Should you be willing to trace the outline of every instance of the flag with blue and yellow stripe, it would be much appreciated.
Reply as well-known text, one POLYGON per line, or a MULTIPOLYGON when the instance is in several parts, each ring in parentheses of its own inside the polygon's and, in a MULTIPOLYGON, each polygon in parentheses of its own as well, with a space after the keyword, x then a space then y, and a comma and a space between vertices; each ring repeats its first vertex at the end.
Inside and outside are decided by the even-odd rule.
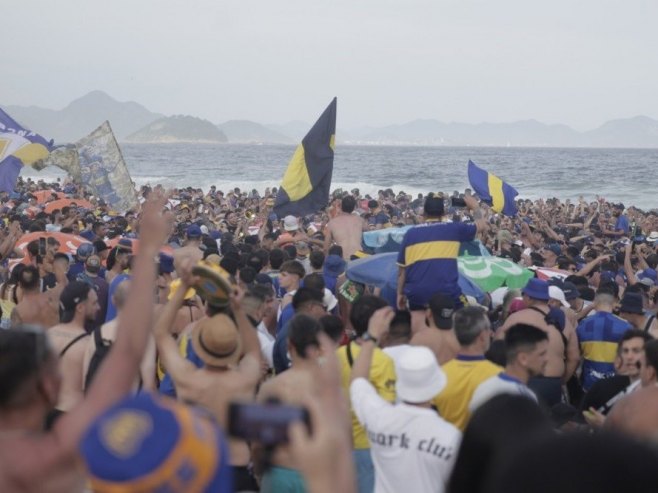
POLYGON ((15 188, 18 177, 23 166, 30 165, 47 157, 52 148, 53 141, 48 142, 41 136, 24 128, 11 118, 7 113, 0 109, 0 192, 13 192, 15 188))
POLYGON ((518 194, 517 190, 496 176, 480 168, 469 159, 468 166, 468 175, 470 184, 481 200, 490 205, 493 210, 508 216, 513 216, 517 214, 517 210, 515 202, 515 198, 518 194))
POLYGON ((295 151, 288 165, 278 192, 273 210, 279 218, 289 215, 301 216, 316 212, 327 206, 329 199, 329 194, 332 177, 334 156, 337 100, 335 97, 304 138, 295 151))

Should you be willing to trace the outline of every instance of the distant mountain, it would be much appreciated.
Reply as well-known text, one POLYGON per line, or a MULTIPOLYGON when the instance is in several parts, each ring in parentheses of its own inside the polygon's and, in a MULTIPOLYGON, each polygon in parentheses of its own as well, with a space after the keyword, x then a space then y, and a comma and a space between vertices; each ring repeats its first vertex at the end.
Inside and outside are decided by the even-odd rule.
POLYGON ((9 106, 5 107, 6 111, 20 123, 48 138, 54 139, 58 144, 76 141, 90 133, 106 120, 109 120, 116 137, 120 141, 130 134, 163 116, 152 112, 135 102, 119 102, 112 98, 102 91, 93 91, 82 97, 75 100, 62 110, 53 110, 34 107, 9 106))
POLYGON ((228 139, 224 133, 209 121, 190 116, 176 115, 178 116, 166 117, 157 120, 125 138, 127 142, 138 143, 226 143, 228 139))
POLYGON ((295 139, 271 129, 258 123, 246 120, 231 120, 216 126, 227 136, 230 143, 265 143, 288 144, 294 143, 295 139))
MULTIPOLYGON (((60 110, 54 110, 35 107, 3 106, 5 110, 20 123, 57 143, 73 142, 90 133, 104 121, 109 120, 119 141, 125 140, 162 142, 167 141, 252 143, 295 144, 300 142, 313 125, 298 120, 280 124, 265 124, 244 120, 231 120, 209 129, 207 121, 188 117, 165 118, 154 128, 148 126, 164 117, 134 102, 119 102, 101 91, 93 91, 60 110)), ((637 116, 633 118, 610 120, 594 130, 580 132, 561 124, 548 125, 532 119, 507 123, 484 123, 472 124, 453 122, 447 123, 434 119, 421 119, 401 124, 378 127, 366 126, 347 129, 339 125, 336 136, 338 144, 390 145, 487 146, 585 147, 625 147, 658 148, 658 121, 646 116, 637 116)))
POLYGON ((608 121, 597 129, 584 133, 584 137, 589 145, 595 147, 630 147, 653 148, 658 147, 658 121, 645 116, 638 116, 631 118, 608 121))
POLYGON ((534 120, 530 120, 507 123, 484 123, 476 124, 454 123, 445 123, 435 120, 416 120, 405 124, 389 126, 373 129, 366 133, 357 130, 352 132, 356 135, 360 135, 357 142, 364 143, 464 146, 575 146, 579 145, 579 133, 565 125, 548 125, 534 120))

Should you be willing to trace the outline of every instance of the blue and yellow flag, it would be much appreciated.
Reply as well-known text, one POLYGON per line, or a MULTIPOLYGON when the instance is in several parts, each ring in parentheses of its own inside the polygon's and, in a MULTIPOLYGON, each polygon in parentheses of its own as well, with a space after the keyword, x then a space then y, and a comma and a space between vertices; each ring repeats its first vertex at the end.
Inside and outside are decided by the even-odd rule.
POLYGON ((470 184, 481 200, 490 205, 494 211, 509 216, 513 216, 517 214, 517 210, 515 202, 515 198, 518 194, 517 190, 494 175, 480 168, 469 159, 468 168, 468 175, 470 184))
POLYGON ((0 192, 13 192, 22 166, 30 165, 47 157, 52 147, 53 141, 48 142, 41 136, 22 127, 0 108, 0 192))
POLYGON ((279 218, 289 215, 301 216, 316 212, 326 207, 329 201, 329 194, 332 176, 334 156, 337 100, 335 97, 308 133, 297 148, 288 165, 275 201, 274 210, 279 218))

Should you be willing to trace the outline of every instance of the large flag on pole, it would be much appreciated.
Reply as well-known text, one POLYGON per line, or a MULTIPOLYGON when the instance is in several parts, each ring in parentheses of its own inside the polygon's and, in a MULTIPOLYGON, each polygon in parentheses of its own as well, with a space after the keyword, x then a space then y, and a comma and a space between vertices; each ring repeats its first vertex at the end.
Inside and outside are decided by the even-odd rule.
POLYGON ((95 196, 105 201, 113 211, 122 212, 139 207, 139 202, 130 175, 115 137, 107 120, 89 135, 79 140, 73 145, 64 146, 53 151, 44 164, 57 166, 67 171, 72 178, 95 196))
POLYGON ((493 210, 508 216, 513 216, 517 214, 517 210, 515 202, 515 198, 518 194, 517 190, 494 175, 480 168, 469 159, 468 166, 468 176, 470 184, 481 200, 490 205, 493 210))
POLYGON ((335 97, 304 138, 294 153, 285 173, 275 201, 274 211, 280 218, 289 215, 301 216, 313 213, 326 207, 329 201, 329 194, 332 176, 334 156, 337 100, 335 97))
POLYGON ((47 157, 52 147, 53 141, 48 142, 45 138, 21 126, 0 108, 0 192, 13 192, 15 188, 18 177, 23 166, 30 165, 47 157))

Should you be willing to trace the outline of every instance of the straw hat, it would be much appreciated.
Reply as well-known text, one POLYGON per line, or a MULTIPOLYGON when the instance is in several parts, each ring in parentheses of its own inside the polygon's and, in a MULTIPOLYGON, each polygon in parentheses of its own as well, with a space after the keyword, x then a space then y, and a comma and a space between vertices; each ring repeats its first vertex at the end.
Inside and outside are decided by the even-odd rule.
POLYGON ((236 326, 232 319, 224 314, 219 314, 212 317, 204 319, 198 323, 191 333, 191 340, 194 351, 205 364, 211 366, 228 366, 237 362, 241 354, 241 350, 242 342, 236 326))

